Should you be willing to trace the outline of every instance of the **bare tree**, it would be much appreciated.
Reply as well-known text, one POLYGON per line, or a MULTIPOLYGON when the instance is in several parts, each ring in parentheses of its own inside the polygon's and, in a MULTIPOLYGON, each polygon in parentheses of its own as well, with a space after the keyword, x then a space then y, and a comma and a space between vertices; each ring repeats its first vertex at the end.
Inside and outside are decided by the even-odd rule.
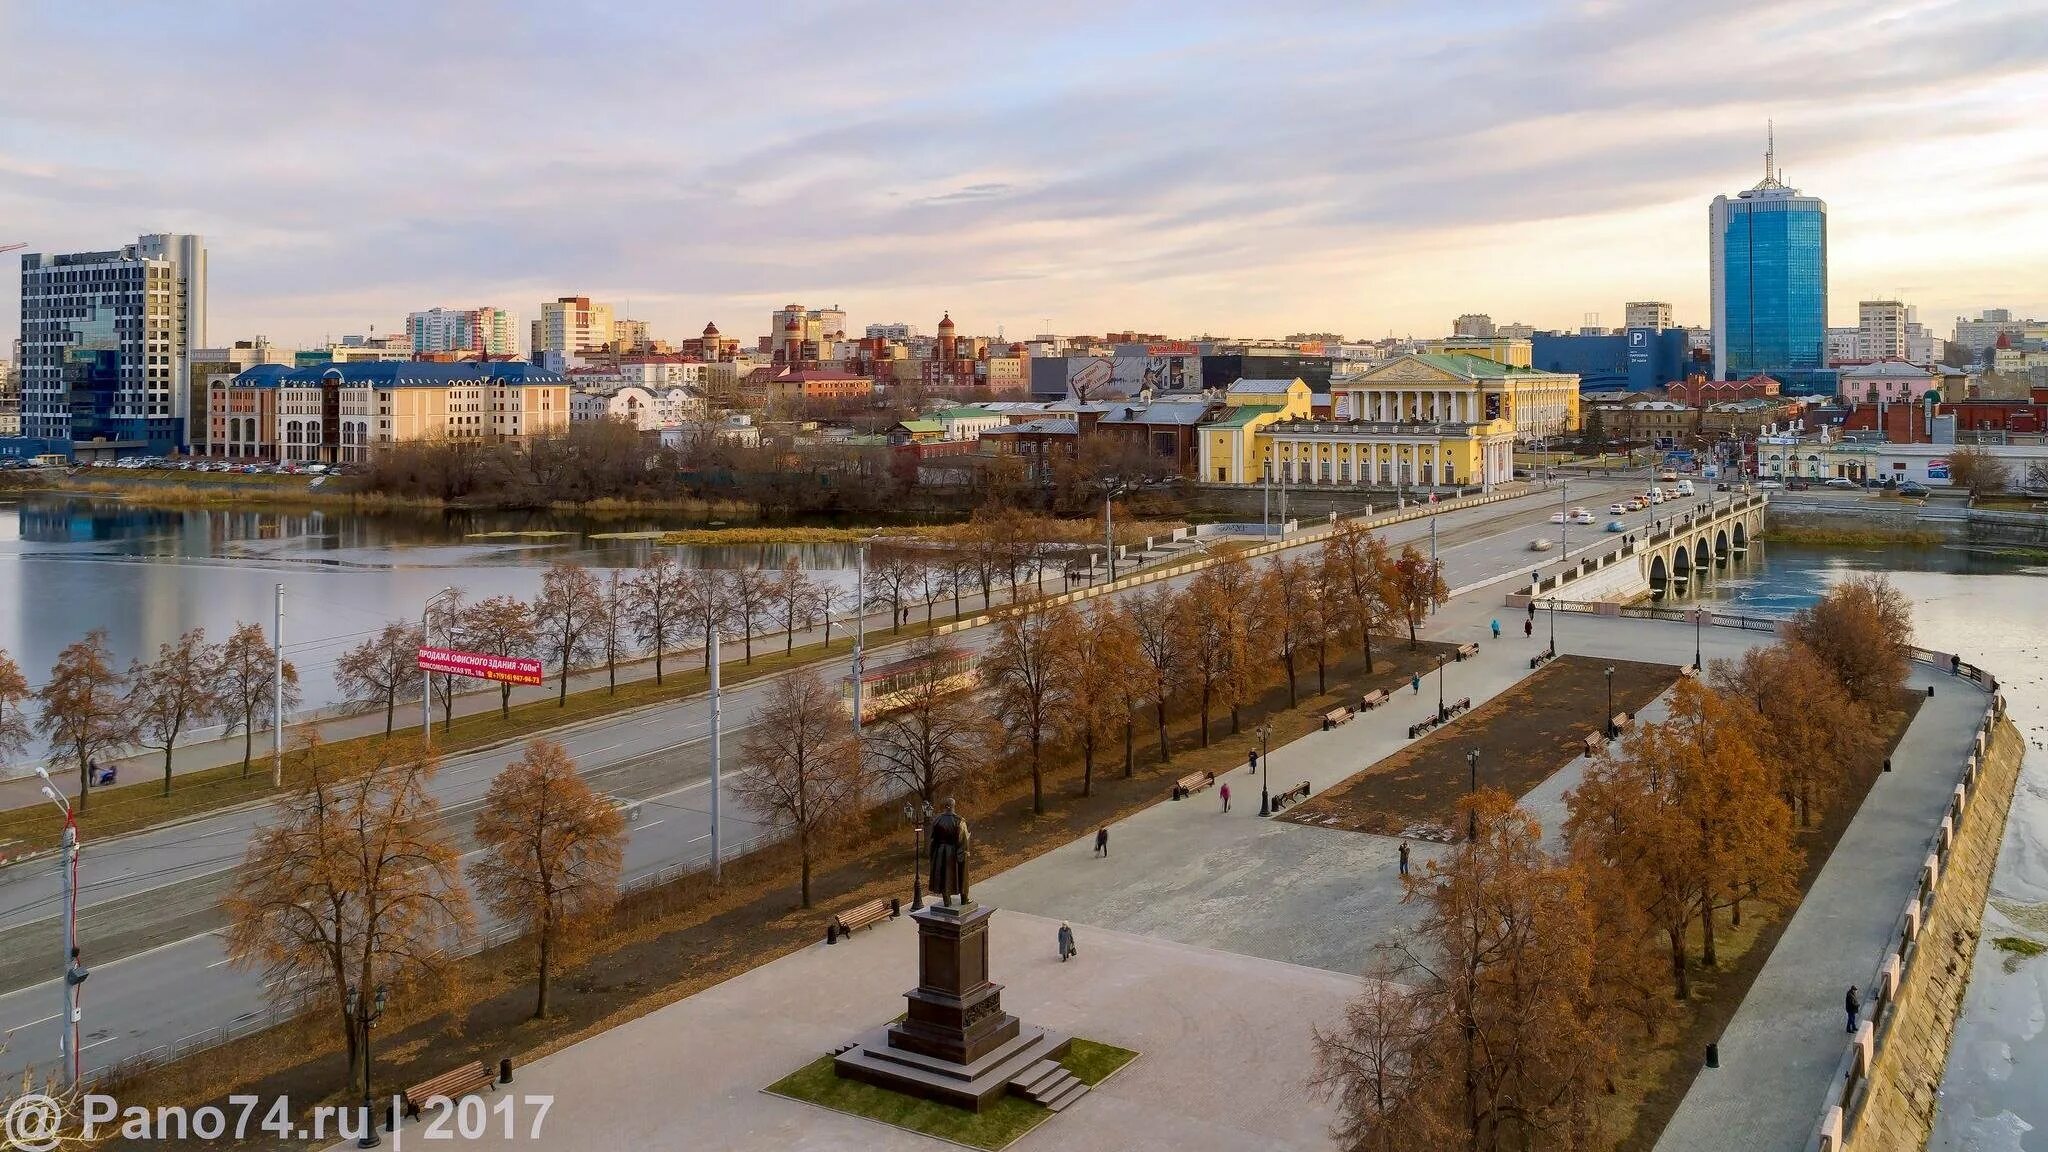
POLYGON ((596 646, 605 663, 608 680, 608 694, 615 694, 617 666, 620 658, 628 652, 631 632, 629 583, 616 568, 608 571, 601 594, 603 610, 596 626, 596 646))
POLYGON ((817 585, 805 574, 793 555, 786 559, 778 574, 771 582, 768 591, 777 620, 785 632, 785 653, 793 653, 794 637, 798 630, 809 625, 817 608, 817 585))
POLYGON ((600 629, 607 614, 604 590, 584 565, 558 560, 544 572, 540 589, 530 611, 537 645, 555 659, 558 670, 558 707, 565 706, 571 670, 594 657, 598 649, 600 629))
POLYGON ((867 750, 882 775, 923 804, 935 808, 946 799, 975 795, 990 764, 992 734, 984 707, 952 676, 961 652, 929 637, 912 642, 911 658, 921 660, 911 683, 895 696, 896 704, 888 713, 866 725, 861 733, 867 750))
POLYGON ((207 643, 203 629, 191 629, 180 636, 176 642, 160 645, 158 658, 152 663, 132 662, 127 677, 127 708, 140 744, 162 752, 163 795, 171 794, 174 752, 179 740, 191 726, 206 723, 220 712, 224 704, 219 690, 220 650, 207 643))
POLYGON ((814 669, 802 668, 777 679, 769 690, 760 721, 751 727, 742 743, 741 760, 747 771, 735 779, 734 792, 740 801, 771 825, 791 833, 796 839, 800 857, 800 906, 810 907, 812 868, 816 851, 855 811, 864 789, 863 769, 850 721, 837 696, 814 669))
POLYGON ((609 908, 617 898, 625 834, 624 822, 615 806, 590 788, 562 746, 544 739, 530 740, 523 756, 506 767, 493 782, 474 823, 481 854, 468 871, 483 903, 504 921, 519 925, 535 938, 537 950, 537 988, 534 1019, 547 1015, 552 961, 562 930, 609 908))
MULTIPOLYGON (((259 718, 275 710, 278 673, 275 649, 270 645, 260 625, 242 622, 221 646, 217 685, 221 701, 219 713, 225 724, 224 735, 233 735, 238 729, 244 735, 243 776, 248 776, 252 759, 254 734, 259 718)), ((284 711, 294 710, 300 702, 299 676, 294 665, 287 660, 282 669, 284 711)), ((274 738, 282 740, 281 732, 274 738)))
POLYGON ((2006 464, 1988 449, 1977 445, 1956 445, 1949 453, 1948 458, 1952 485, 1966 490, 1973 498, 1989 493, 2003 491, 2009 483, 2010 471, 2006 464))
POLYGON ((714 633, 723 634, 734 618, 726 594, 726 583, 718 572, 710 570, 691 570, 684 579, 683 616, 701 640, 703 667, 708 674, 710 663, 710 650, 714 633))
POLYGON ((1170 762, 1171 755, 1167 729, 1168 706, 1184 678, 1182 632, 1176 620, 1176 596, 1163 582, 1130 597, 1129 617, 1147 673, 1147 697, 1154 707, 1160 758, 1161 763, 1170 762))
POLYGON ((424 643, 421 629, 399 620, 385 625, 377 634, 344 653, 337 662, 334 675, 337 687, 347 704, 365 711, 380 707, 384 710, 386 720, 385 735, 390 737, 395 727, 395 711, 398 700, 419 692, 422 672, 418 665, 418 652, 424 643))
MULTIPOLYGON (((514 595, 499 595, 464 607, 456 622, 454 631, 460 646, 473 652, 508 659, 532 658, 540 650, 541 637, 528 606, 514 595)), ((502 718, 509 718, 509 704, 513 685, 508 682, 499 682, 502 718)))
POLYGON ((0 761, 25 751, 33 734, 24 710, 27 702, 33 698, 27 682, 17 665, 4 650, 0 650, 0 761))
POLYGON ((1007 743, 1027 756, 1032 776, 1034 814, 1044 813, 1042 773, 1044 742, 1054 725, 1057 705, 1072 669, 1070 653, 1078 626, 1071 609, 1063 605, 1048 606, 1042 601, 1008 607, 997 622, 995 636, 983 659, 983 674, 993 691, 1007 743))
POLYGON ((891 607, 891 633, 900 632, 906 595, 917 579, 918 565, 912 553, 902 547, 878 547, 873 549, 866 571, 866 596, 868 600, 885 602, 891 607))
POLYGON ((745 566, 727 572, 724 582, 724 593, 730 620, 741 627, 743 638, 744 662, 751 664, 751 641, 775 604, 771 577, 760 568, 745 566))
POLYGON ((635 635, 651 652, 654 659, 657 685, 662 684, 664 655, 673 639, 686 628, 689 593, 689 574, 680 569, 666 552, 656 552, 628 585, 631 601, 629 619, 635 635))
POLYGON ((96 758, 120 748, 132 738, 135 729, 127 710, 124 678, 113 669, 105 629, 97 629, 63 649, 44 686, 35 694, 40 706, 38 729, 50 745, 72 756, 80 777, 78 810, 84 812, 89 802, 91 767, 96 758))
POLYGON ((455 850, 441 824, 439 806, 427 785, 438 763, 416 743, 400 740, 337 745, 333 756, 306 755, 300 785, 278 802, 275 820, 256 831, 223 905, 228 921, 223 937, 229 960, 241 971, 260 972, 279 1001, 309 991, 323 996, 347 1043, 351 1088, 367 1091, 359 1039, 366 1031, 377 989, 430 987, 446 977, 457 945, 470 934, 473 919, 455 850))

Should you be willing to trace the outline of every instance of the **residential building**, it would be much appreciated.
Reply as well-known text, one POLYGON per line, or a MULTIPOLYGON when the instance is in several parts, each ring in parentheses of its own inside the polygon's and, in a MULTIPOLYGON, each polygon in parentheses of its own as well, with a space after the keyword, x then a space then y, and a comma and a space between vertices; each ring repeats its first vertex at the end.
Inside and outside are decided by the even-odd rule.
POLYGON ((1969 349, 1972 354, 1980 356, 1995 345, 2002 336, 2009 340, 2028 339, 2030 329, 2048 330, 2048 323, 2031 320, 2014 320, 2009 309, 1985 309, 1975 321, 1958 317, 1954 325, 1953 341, 1969 349))
POLYGON ((115 250, 61 254, 24 253, 21 259, 21 435, 58 444, 101 441, 103 451, 165 454, 188 444, 187 424, 194 416, 186 383, 192 350, 204 342, 207 264, 202 240, 196 236, 157 233, 115 250))
POLYGON ((665 349, 656 347, 659 342, 652 338, 649 323, 644 320, 616 318, 612 324, 611 347, 620 354, 644 354, 657 353, 665 349))
POLYGON ((1735 197, 1716 196, 1709 209, 1709 230, 1714 376, 1723 380, 1768 372, 1796 391, 1818 391, 1826 381, 1827 321, 1827 208, 1825 202, 1785 185, 1776 169, 1774 140, 1766 152, 1764 179, 1735 197))
POLYGON ((1623 404, 1600 406, 1597 415, 1590 417, 1606 439, 1629 442, 1645 442, 1669 446, 1679 444, 1698 430, 1700 410, 1687 405, 1667 400, 1634 400, 1623 404))
POLYGON ((1777 429, 1791 426, 1805 410, 1810 401, 1792 398, 1769 397, 1714 402, 1699 411, 1698 431, 1709 444, 1730 439, 1747 440, 1777 429))
POLYGON ((986 432, 999 428, 1009 421, 1000 413, 977 405, 947 407, 925 417, 940 424, 943 432, 942 438, 949 441, 973 441, 986 432))
POLYGON ((841 307, 807 310, 800 304, 792 303, 771 313, 770 335, 761 339, 761 350, 771 355, 774 363, 794 367, 814 367, 843 359, 842 345, 848 343, 845 332, 846 314, 841 307))
POLYGON ((1906 326, 1904 358, 1913 363, 1931 367, 1942 359, 1941 341, 1923 324, 1910 318, 1906 326))
POLYGON ((227 380, 214 380, 209 389, 210 455, 231 458, 261 457, 296 462, 350 463, 363 461, 382 446, 415 441, 521 442, 533 436, 561 433, 569 426, 572 409, 567 381, 524 362, 461 362, 364 362, 295 368, 261 364, 227 380))
POLYGON ((1490 340, 1496 335, 1496 328, 1490 316, 1486 314, 1463 314, 1456 318, 1453 327, 1453 335, 1457 337, 1473 338, 1490 340))
POLYGON ((1836 395, 1845 402, 1892 403, 1918 400, 1939 387, 1940 376, 1936 371, 1901 359, 1891 358, 1842 368, 1836 395))
POLYGON ((20 378, 18 370, 12 361, 0 358, 0 438, 20 437, 21 433, 20 398, 20 378))
POLYGON ((1677 403, 1697 406, 1751 399, 1766 399, 1778 397, 1782 391, 1782 383, 1766 375, 1758 375, 1737 381, 1714 380, 1702 373, 1693 373, 1681 382, 1674 382, 1666 386, 1666 398, 1677 403))
POLYGON ((905 323, 893 323, 889 324, 868 324, 864 333, 867 339, 906 342, 919 338, 919 330, 916 325, 905 323))
POLYGON ((760 409, 786 410, 804 404, 867 404, 873 400, 875 383, 867 376, 827 369, 794 369, 786 367, 759 368, 748 376, 742 386, 743 396, 750 406, 760 409))
POLYGON ((1898 300, 1863 300, 1858 304, 1859 358, 1876 360, 1904 358, 1907 354, 1907 324, 1916 319, 1911 308, 1898 300))
POLYGON ((624 421, 643 431, 679 428, 702 419, 707 412, 703 396, 691 388, 682 385, 652 388, 634 384, 628 384, 609 392, 574 391, 570 394, 571 423, 580 423, 611 419, 624 421))
POLYGON ((407 334, 415 354, 472 352, 493 357, 509 357, 518 355, 517 319, 508 310, 487 306, 473 309, 447 309, 438 307, 408 314, 406 321, 407 334))
POLYGON ((1496 326, 1494 334, 1497 338, 1512 340, 1530 340, 1536 331, 1533 325, 1519 322, 1514 322, 1508 324, 1496 326))
POLYGON ((401 333, 382 336, 349 335, 322 348, 294 352, 294 366, 301 367, 338 363, 412 360, 415 356, 410 336, 401 333))
POLYGON ((1625 303, 1624 329, 1645 328, 1657 333, 1673 327, 1673 309, 1671 303, 1659 301, 1636 301, 1625 303))
POLYGON ((1199 426, 1219 406, 1199 395, 1171 397, 1147 403, 1115 403, 1096 423, 1096 434, 1120 437, 1137 450, 1160 461, 1176 475, 1199 478, 1199 426))
MULTIPOLYGON (((185 386, 189 399, 189 409, 196 413, 207 413, 209 409, 209 394, 214 381, 231 380, 242 372, 259 365, 293 365, 295 355, 272 344, 265 337, 259 336, 253 340, 239 341, 225 348, 201 349, 193 351, 185 386)), ((194 420, 189 427, 189 448, 195 455, 210 455, 211 418, 194 420)))
POLYGON ((532 323, 531 350, 536 360, 547 354, 559 354, 570 362, 605 355, 614 349, 615 323, 613 306, 606 303, 594 303, 589 297, 560 297, 540 305, 540 318, 532 323))
POLYGON ((1856 327, 1829 327, 1826 336, 1826 360, 1831 366, 1863 358, 1861 351, 1863 341, 1861 329, 1856 327))

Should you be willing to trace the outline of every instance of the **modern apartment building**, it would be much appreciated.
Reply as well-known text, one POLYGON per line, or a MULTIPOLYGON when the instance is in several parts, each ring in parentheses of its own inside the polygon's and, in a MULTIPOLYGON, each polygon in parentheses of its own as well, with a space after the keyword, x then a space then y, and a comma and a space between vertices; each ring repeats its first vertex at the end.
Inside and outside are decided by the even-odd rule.
POLYGON ((1647 328, 1657 333, 1673 326, 1673 309, 1671 303, 1658 301, 1636 301, 1626 303, 1624 327, 1628 329, 1647 328))
POLYGON ((185 385, 192 351, 204 343, 207 271, 203 239, 188 234, 153 234, 116 250, 59 254, 25 253, 21 262, 21 435, 65 444, 99 440, 107 447, 157 453, 172 452, 188 444, 187 424, 193 415, 185 385))
POLYGON ((568 359, 579 359, 604 354, 611 349, 616 335, 613 305, 606 303, 594 303, 589 297, 563 297, 542 304, 540 316, 532 325, 532 355, 537 362, 549 353, 557 353, 568 359))
POLYGON ((514 441, 566 431, 570 420, 569 385, 561 376, 522 362, 366 362, 294 368, 263 364, 209 387, 210 454, 218 457, 346 464, 363 461, 381 447, 412 441, 514 441))
POLYGON ((1766 151, 1764 180, 1734 197, 1716 196, 1710 207, 1710 265, 1714 376, 1719 379, 1769 373, 1797 391, 1826 387, 1827 315, 1827 210, 1825 202, 1785 185, 1776 169, 1774 145, 1766 151))
POLYGON ((472 309, 446 309, 438 307, 408 314, 406 321, 407 334, 415 353, 442 353, 470 351, 493 356, 514 356, 518 354, 518 337, 516 319, 510 311, 488 306, 472 309))
POLYGON ((1906 357, 1908 324, 1916 320, 1911 308, 1898 300, 1863 300, 1858 304, 1858 354, 1860 358, 1876 360, 1906 357))
POLYGON ((1454 321, 1453 335, 1457 337, 1492 339, 1496 333, 1494 322, 1488 314, 1462 314, 1454 321))

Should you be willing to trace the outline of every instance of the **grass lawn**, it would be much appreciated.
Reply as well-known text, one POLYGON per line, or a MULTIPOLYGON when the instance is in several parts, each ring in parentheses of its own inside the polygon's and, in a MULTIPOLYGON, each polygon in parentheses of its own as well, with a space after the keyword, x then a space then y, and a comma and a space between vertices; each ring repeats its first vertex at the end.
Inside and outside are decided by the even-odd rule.
MULTIPOLYGON (((764 1091, 973 1147, 994 1150, 1008 1146, 1052 1115, 1049 1109, 1015 1096, 1005 1095, 980 1114, 839 1077, 830 1056, 822 1056, 764 1091)), ((1137 1052, 1076 1038, 1061 1063, 1071 1074, 1093 1087, 1138 1056, 1137 1052)))

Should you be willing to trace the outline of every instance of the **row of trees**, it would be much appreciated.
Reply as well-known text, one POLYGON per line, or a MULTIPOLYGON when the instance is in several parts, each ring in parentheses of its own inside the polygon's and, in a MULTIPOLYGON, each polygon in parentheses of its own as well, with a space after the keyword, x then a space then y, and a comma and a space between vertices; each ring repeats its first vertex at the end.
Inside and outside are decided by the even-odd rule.
POLYGON ((985 693, 962 692, 953 677, 954 652, 929 639, 913 647, 916 672, 893 693, 892 707, 857 734, 837 694, 815 670, 804 669, 778 680, 740 752, 747 770, 735 785, 748 805, 795 839, 801 860, 800 899, 808 907, 810 869, 816 852, 859 821, 878 784, 934 811, 947 799, 974 797, 1005 763, 1029 769, 1034 813, 1046 811, 1046 762, 1055 747, 1080 755, 1080 795, 1090 795, 1098 762, 1119 750, 1124 774, 1134 773, 1139 725, 1156 724, 1159 760, 1171 759, 1167 717, 1172 707, 1191 704, 1199 718, 1199 740, 1208 745, 1217 711, 1227 711, 1232 733, 1241 730, 1242 708, 1284 678, 1291 703, 1298 698, 1298 665, 1313 657, 1322 691, 1333 651, 1355 644, 1369 653, 1371 633, 1406 630, 1413 644, 1415 624, 1446 597, 1440 573, 1412 548, 1396 555, 1362 529, 1345 529, 1317 561, 1277 558, 1260 566, 1229 554, 1176 590, 1162 584, 1121 601, 1100 597, 1084 608, 1034 599, 1002 613, 977 670, 985 693))
MULTIPOLYGON (((16 663, 0 650, 0 759, 22 753, 35 733, 74 764, 79 774, 79 809, 84 812, 89 804, 91 765, 135 745, 161 752, 164 795, 170 794, 175 750, 196 728, 219 723, 227 734, 243 734, 242 774, 250 772, 254 732, 272 712, 277 700, 276 654, 259 625, 242 623, 222 643, 209 643, 203 629, 194 629, 159 647, 155 660, 135 660, 120 670, 101 629, 64 648, 41 687, 32 691, 16 663)), ((297 669, 286 661, 282 681, 285 708, 295 707, 299 698, 297 669)))
POLYGON ((1675 686, 1665 720, 1639 726, 1592 764, 1568 800, 1562 853, 1545 851, 1536 821, 1503 792, 1482 791, 1465 801, 1477 834, 1410 882, 1407 896, 1428 910, 1418 933, 1387 944, 1368 972, 1374 979, 1337 1028, 1317 1031, 1318 1086, 1339 1104, 1338 1137, 1345 1148, 1389 1152, 1456 1147, 1487 1150, 1581 1149, 1602 1146, 1600 1096, 1612 1091, 1627 1035, 1652 1036, 1689 989, 1694 938, 1700 962, 1712 967, 1720 914, 1739 918, 1745 900, 1796 900, 1804 853, 1797 829, 1845 799, 1859 772, 1867 783, 1879 733, 1889 729, 1910 650, 1907 604, 1881 576, 1845 581, 1798 617, 1786 640, 1714 666, 1710 683, 1687 677, 1675 686))
POLYGON ((452 960, 476 930, 472 893, 495 916, 528 932, 536 947, 536 1019, 548 1012, 551 973, 574 930, 613 906, 618 893, 625 829, 616 807, 588 786, 562 747, 537 739, 495 778, 473 822, 476 855, 466 869, 429 784, 440 762, 414 742, 395 740, 337 745, 338 754, 307 757, 301 782, 279 801, 276 817, 256 834, 225 903, 227 956, 241 969, 262 972, 276 995, 320 997, 346 1039, 352 1085, 361 1088, 364 1068, 359 1042, 377 1005, 376 990, 431 996, 449 986, 452 960))

